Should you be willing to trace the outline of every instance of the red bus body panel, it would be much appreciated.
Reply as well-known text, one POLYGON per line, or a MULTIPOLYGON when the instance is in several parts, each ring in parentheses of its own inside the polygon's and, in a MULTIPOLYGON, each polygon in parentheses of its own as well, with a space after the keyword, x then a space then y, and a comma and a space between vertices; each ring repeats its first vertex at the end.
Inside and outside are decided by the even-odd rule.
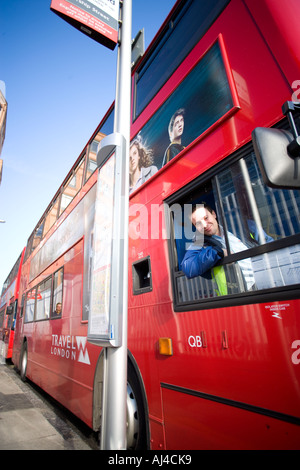
MULTIPOLYGON (((1 297, 1 309, 5 303, 7 308, 10 304, 11 305, 18 302, 21 274, 22 266, 25 253, 25 247, 21 254, 20 259, 20 263, 14 279, 11 283, 9 287, 3 293, 1 297)), ((14 334, 15 321, 9 318, 9 316, 5 313, 3 324, 0 328, 0 339, 3 339, 4 341, 6 353, 6 359, 11 359, 13 354, 14 334)))

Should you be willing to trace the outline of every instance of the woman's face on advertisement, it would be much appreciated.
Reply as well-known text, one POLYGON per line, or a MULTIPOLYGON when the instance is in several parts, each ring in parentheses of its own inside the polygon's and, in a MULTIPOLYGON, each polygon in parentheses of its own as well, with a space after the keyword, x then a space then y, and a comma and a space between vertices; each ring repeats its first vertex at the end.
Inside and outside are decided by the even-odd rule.
POLYGON ((133 145, 130 149, 130 171, 131 173, 135 171, 138 168, 139 164, 139 153, 138 149, 136 145, 133 145))

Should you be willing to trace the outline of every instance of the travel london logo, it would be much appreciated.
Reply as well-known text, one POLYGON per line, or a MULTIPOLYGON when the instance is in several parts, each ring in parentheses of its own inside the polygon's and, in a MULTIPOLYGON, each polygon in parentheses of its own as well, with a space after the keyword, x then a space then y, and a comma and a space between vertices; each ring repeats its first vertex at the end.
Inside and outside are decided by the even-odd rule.
POLYGON ((57 356, 65 359, 79 362, 85 364, 90 365, 90 361, 89 356, 87 349, 87 338, 83 336, 59 335, 54 335, 53 333, 51 344, 51 355, 57 356))

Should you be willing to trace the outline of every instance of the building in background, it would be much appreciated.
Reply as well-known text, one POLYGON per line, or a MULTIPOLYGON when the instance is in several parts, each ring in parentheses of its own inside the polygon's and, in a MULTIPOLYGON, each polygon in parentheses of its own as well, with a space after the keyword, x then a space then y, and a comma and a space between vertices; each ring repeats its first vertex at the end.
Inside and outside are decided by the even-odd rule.
MULTIPOLYGON (((4 143, 6 128, 7 106, 7 102, 5 96, 5 85, 3 81, 0 81, 0 156, 1 154, 2 148, 4 143)), ((2 175, 3 161, 4 160, 0 159, 0 183, 1 185, 2 175)))

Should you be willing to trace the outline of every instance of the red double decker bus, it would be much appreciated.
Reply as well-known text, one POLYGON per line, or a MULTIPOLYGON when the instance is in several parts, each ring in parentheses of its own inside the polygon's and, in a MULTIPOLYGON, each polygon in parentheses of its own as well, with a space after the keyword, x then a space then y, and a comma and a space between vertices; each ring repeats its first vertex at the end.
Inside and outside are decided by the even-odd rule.
POLYGON ((11 271, 4 283, 2 289, 0 303, 0 338, 3 342, 3 357, 6 359, 11 359, 12 355, 14 338, 14 331, 16 319, 17 309, 19 290, 21 271, 23 261, 25 252, 25 247, 24 249, 18 258, 11 271))
MULTIPOLYGON (((209 2, 182 0, 177 2, 144 55, 132 70, 132 109, 130 163, 130 192, 128 298, 128 448, 179 449, 300 449, 300 321, 299 317, 300 249, 300 195, 297 189, 271 188, 265 184, 252 144, 252 131, 258 127, 288 130, 290 124, 282 112, 283 102, 298 99, 300 78, 298 33, 299 1, 289 0, 283 7, 281 0, 213 0, 209 2)), ((92 272, 95 203, 97 183, 105 185, 105 166, 96 171, 96 149, 102 137, 112 132, 113 106, 102 121, 44 213, 28 241, 22 273, 13 360, 20 368, 21 376, 30 378, 95 430, 101 429, 103 358, 102 348, 87 342, 92 272)))

